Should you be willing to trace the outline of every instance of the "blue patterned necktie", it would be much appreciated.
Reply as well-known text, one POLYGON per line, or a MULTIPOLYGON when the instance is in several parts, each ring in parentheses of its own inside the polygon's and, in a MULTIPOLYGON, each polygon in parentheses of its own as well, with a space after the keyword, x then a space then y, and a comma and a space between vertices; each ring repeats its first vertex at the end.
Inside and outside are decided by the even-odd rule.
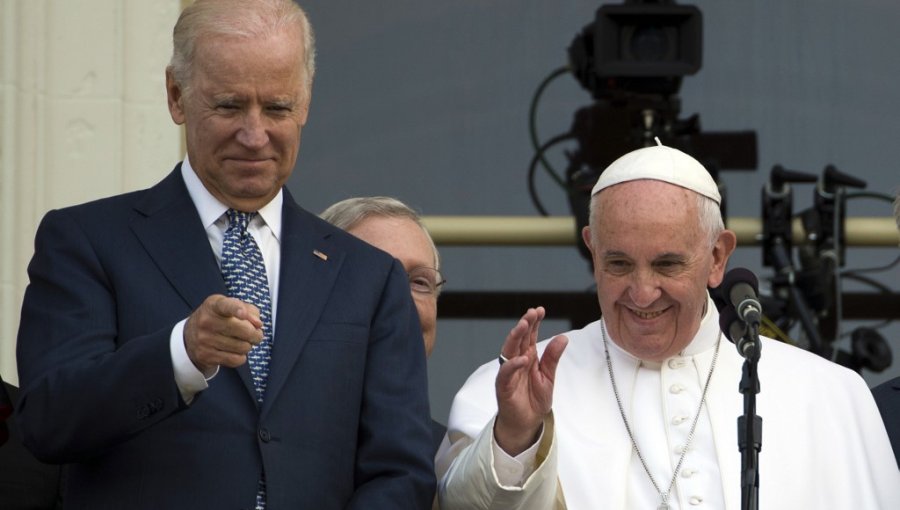
MULTIPOLYGON (((260 344, 253 346, 248 356, 248 363, 256 392, 257 403, 262 404, 264 399, 271 356, 272 339, 271 300, 265 266, 260 249, 246 228, 256 213, 248 213, 229 209, 226 213, 229 223, 224 235, 221 263, 221 267, 228 296, 233 297, 256 306, 260 311, 260 317, 263 324, 263 339, 260 344)), ((266 487, 264 475, 260 477, 255 510, 264 510, 266 505, 266 487)))
POLYGON ((222 270, 228 295, 256 306, 260 311, 260 317, 263 324, 264 337, 261 343, 253 347, 248 355, 248 362, 257 396, 257 401, 261 404, 264 400, 272 346, 271 300, 266 272, 261 252, 247 227, 256 213, 248 213, 229 209, 226 214, 230 222, 224 236, 222 255, 222 270))

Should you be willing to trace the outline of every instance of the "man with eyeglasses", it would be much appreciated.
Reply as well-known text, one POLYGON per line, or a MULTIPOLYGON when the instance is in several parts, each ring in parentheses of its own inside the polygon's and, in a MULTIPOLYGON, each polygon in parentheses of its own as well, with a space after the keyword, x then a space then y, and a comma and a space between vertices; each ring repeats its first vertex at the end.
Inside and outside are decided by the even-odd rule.
MULTIPOLYGON (((415 211, 399 200, 390 197, 374 196, 350 198, 336 203, 329 207, 320 215, 323 219, 386 252, 400 261, 408 274, 412 296, 419 316, 424 340, 426 356, 430 356, 435 342, 436 332, 437 298, 445 281, 440 271, 440 258, 434 242, 415 211)), ((446 433, 446 426, 432 420, 435 452, 446 433)))

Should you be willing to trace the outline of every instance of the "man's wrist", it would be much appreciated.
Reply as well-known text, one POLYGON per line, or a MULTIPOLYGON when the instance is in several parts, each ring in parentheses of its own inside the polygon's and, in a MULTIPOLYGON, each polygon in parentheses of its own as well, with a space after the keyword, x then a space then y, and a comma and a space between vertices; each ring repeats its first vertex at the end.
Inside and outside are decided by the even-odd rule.
POLYGON ((520 426, 509 427, 504 425, 503 421, 499 416, 495 422, 493 433, 495 442, 503 451, 512 457, 515 457, 526 450, 535 445, 540 438, 543 427, 543 421, 537 424, 537 426, 524 428, 520 426))

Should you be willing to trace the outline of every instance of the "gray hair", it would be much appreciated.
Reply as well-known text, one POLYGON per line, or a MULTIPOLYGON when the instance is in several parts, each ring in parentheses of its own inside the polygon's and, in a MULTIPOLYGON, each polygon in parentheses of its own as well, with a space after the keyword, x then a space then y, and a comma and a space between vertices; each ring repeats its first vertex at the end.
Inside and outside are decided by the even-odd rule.
POLYGON ((422 229, 432 249, 434 257, 434 268, 440 271, 440 258, 435 244, 430 234, 424 225, 418 213, 401 201, 391 197, 378 196, 370 197, 356 197, 343 200, 330 206, 319 215, 322 219, 344 230, 349 230, 365 219, 373 216, 378 217, 404 218, 412 220, 422 229))
POLYGON ((187 92, 190 88, 193 69, 193 59, 198 39, 213 35, 253 38, 264 38, 291 28, 300 31, 303 61, 299 63, 304 72, 304 98, 309 97, 315 72, 315 44, 313 31, 305 12, 292 0, 197 0, 182 11, 173 31, 173 54, 168 67, 178 85, 187 92))
MULTIPOLYGON (((708 247, 710 250, 714 246, 721 232, 726 230, 719 205, 713 199, 692 191, 691 194, 695 197, 698 214, 698 223, 702 230, 706 234, 708 247)), ((595 221, 595 216, 599 208, 600 198, 602 191, 593 196, 590 202, 589 219, 589 224, 592 234, 596 231, 594 227, 595 221)))

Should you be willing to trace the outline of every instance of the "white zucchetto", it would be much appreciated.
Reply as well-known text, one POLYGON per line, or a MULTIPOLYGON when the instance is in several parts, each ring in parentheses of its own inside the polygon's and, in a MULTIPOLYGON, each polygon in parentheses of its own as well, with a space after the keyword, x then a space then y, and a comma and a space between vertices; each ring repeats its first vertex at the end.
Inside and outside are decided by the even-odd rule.
POLYGON ((692 157, 679 150, 662 145, 657 138, 657 146, 646 147, 632 151, 618 158, 603 171, 591 192, 592 196, 606 188, 620 183, 643 179, 664 181, 696 192, 714 200, 717 204, 721 204, 721 197, 717 185, 705 167, 692 157))

